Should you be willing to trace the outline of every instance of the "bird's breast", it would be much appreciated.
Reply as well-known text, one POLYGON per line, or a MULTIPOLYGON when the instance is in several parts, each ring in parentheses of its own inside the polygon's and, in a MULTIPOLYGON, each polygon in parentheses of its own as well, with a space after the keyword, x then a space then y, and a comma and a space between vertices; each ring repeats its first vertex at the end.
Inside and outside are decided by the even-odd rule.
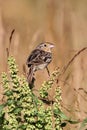
POLYGON ((35 66, 35 71, 44 69, 48 64, 46 63, 42 64, 41 64, 37 66, 35 66))

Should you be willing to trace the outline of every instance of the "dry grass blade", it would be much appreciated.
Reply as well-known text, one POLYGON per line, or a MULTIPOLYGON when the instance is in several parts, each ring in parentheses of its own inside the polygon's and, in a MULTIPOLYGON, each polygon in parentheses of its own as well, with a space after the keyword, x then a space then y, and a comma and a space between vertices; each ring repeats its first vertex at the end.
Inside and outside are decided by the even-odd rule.
POLYGON ((11 32, 11 34, 9 40, 9 46, 10 47, 6 48, 7 55, 7 59, 9 57, 11 44, 12 38, 15 31, 15 30, 14 28, 11 32))
POLYGON ((87 47, 85 47, 83 48, 76 53, 71 59, 63 68, 60 75, 64 74, 71 64, 75 59, 78 55, 87 49, 87 47))
POLYGON ((15 31, 15 29, 13 29, 10 36, 9 41, 9 46, 10 46, 12 39, 13 35, 15 31))

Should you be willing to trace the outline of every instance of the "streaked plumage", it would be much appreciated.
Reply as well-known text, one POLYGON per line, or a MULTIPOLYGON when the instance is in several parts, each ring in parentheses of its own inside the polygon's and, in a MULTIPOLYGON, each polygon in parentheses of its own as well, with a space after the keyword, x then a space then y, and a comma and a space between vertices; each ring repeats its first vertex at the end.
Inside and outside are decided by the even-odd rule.
POLYGON ((40 43, 36 48, 36 49, 32 51, 27 60, 27 65, 30 69, 29 68, 28 81, 30 85, 32 82, 33 75, 35 71, 40 70, 46 68, 51 61, 52 61, 52 55, 51 48, 55 47, 54 46, 53 44, 48 42, 43 42, 45 43, 40 43))

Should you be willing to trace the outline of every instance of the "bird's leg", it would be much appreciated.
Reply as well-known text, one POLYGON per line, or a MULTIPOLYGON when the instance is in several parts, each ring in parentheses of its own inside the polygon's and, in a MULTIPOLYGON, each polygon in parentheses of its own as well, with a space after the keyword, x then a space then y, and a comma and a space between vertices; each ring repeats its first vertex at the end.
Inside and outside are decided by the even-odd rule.
POLYGON ((47 72, 50 77, 50 73, 48 67, 46 67, 47 72))

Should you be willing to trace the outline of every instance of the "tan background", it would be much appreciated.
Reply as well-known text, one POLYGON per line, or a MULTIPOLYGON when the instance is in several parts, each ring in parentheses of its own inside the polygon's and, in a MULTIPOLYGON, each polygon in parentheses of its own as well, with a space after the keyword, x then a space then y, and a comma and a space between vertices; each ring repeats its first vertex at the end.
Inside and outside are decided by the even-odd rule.
MULTIPOLYGON (((85 0, 0 0, 0 73, 7 70, 6 48, 7 48, 9 44, 9 40, 10 32, 14 29, 16 30, 12 39, 11 52, 10 54, 14 56, 18 65, 21 75, 23 72, 23 66, 26 62, 26 60, 29 54, 34 47, 39 43, 43 41, 47 41, 52 42, 55 44, 55 48, 53 52, 53 61, 50 65, 49 68, 51 72, 53 71, 56 66, 60 67, 64 66, 77 51, 82 48, 87 46, 87 1, 85 0)), ((63 107, 67 107, 70 111, 67 110, 63 108, 67 115, 68 115, 74 119, 84 119, 87 115, 86 116, 87 110, 87 97, 86 99, 87 94, 83 90, 79 90, 79 88, 83 88, 86 92, 87 90, 87 51, 84 51, 83 53, 76 58, 74 62, 68 70, 64 77, 61 85, 62 89, 63 107), (63 82, 66 80, 66 83, 63 82)), ((37 89, 43 81, 48 78, 48 76, 45 70, 43 70, 38 72, 37 71, 36 78, 37 79, 36 83, 37 89)), ((66 129, 69 130, 78 130, 79 124, 78 126, 68 125, 66 129)), ((1 88, 1 92, 2 94, 2 90, 1 88)))

